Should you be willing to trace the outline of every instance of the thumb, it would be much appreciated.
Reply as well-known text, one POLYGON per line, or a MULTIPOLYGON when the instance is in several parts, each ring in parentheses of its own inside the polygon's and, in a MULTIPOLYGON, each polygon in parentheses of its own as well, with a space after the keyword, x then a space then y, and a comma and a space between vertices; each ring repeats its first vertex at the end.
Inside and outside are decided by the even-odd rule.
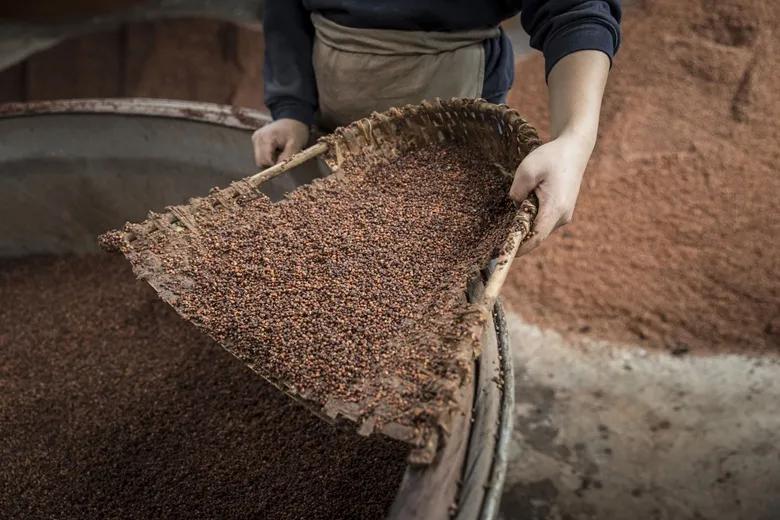
POLYGON ((530 155, 521 162, 516 171, 509 193, 509 197, 517 202, 521 202, 527 198, 535 189, 539 184, 541 176, 537 174, 537 169, 534 164, 533 157, 530 155))
POLYGON ((517 256, 525 255, 537 247, 554 230, 558 220, 558 215, 556 212, 554 201, 541 190, 537 190, 537 195, 539 202, 539 209, 537 215, 534 220, 532 230, 533 235, 521 245, 518 251, 517 256))

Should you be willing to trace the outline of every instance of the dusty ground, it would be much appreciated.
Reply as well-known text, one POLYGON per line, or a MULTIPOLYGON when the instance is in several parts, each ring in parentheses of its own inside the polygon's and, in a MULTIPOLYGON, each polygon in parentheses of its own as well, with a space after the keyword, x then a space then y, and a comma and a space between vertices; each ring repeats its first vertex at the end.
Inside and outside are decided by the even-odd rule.
POLYGON ((503 520, 545 519, 550 520, 720 520, 777 520, 780 511, 780 359, 751 357, 734 354, 674 357, 660 351, 579 336, 566 338, 554 331, 526 323, 516 314, 508 313, 516 377, 515 427, 501 510, 503 520))

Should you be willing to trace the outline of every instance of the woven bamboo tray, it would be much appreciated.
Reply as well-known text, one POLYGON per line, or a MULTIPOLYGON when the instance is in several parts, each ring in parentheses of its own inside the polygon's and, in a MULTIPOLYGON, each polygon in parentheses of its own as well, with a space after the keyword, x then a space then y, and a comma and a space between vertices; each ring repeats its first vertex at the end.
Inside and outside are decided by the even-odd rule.
MULTIPOLYGON (((446 101, 438 100, 389 110, 355 122, 319 139, 316 144, 296 154, 286 161, 213 192, 206 197, 191 199, 187 204, 168 208, 161 214, 152 213, 141 224, 126 224, 124 231, 112 235, 108 248, 121 250, 132 263, 135 274, 149 283, 164 300, 176 308, 177 295, 169 289, 178 285, 136 244, 169 234, 198 233, 191 215, 234 205, 231 201, 240 194, 245 196, 259 193, 258 186, 308 161, 322 159, 335 174, 344 164, 358 159, 364 164, 380 164, 422 147, 445 142, 467 147, 478 147, 485 157, 491 157, 497 175, 512 175, 520 161, 540 143, 536 131, 513 110, 504 105, 494 105, 483 100, 455 99, 446 101)), ((410 461, 418 463, 432 462, 438 449, 446 439, 455 416, 463 413, 458 398, 474 374, 464 372, 455 386, 450 380, 452 403, 439 413, 434 423, 424 428, 383 421, 381 417, 362 416, 356 403, 338 401, 316 402, 302 392, 295 392, 284 383, 261 373, 269 382, 330 422, 344 419, 358 424, 360 434, 381 433, 413 445, 410 461)), ((503 244, 477 300, 471 302, 475 311, 471 335, 453 347, 454 358, 469 361, 463 365, 474 367, 472 361, 480 352, 479 338, 520 244, 530 235, 532 221, 538 209, 534 197, 518 205, 514 223, 503 244)), ((470 283, 464 279, 464 293, 470 283)), ((229 345, 222 346, 235 354, 229 345)))

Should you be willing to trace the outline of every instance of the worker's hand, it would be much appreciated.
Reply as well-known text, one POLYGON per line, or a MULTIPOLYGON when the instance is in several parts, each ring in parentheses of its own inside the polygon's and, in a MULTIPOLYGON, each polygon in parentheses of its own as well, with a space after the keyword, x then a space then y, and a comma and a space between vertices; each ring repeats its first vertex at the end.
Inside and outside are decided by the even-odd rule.
POLYGON ((584 171, 592 151, 592 144, 576 137, 562 136, 537 148, 524 159, 517 169, 510 191, 510 197, 519 202, 527 198, 533 191, 539 199, 539 210, 533 224, 533 235, 519 248, 518 255, 525 254, 537 247, 552 231, 570 222, 572 218, 584 171))
POLYGON ((299 121, 292 119, 282 118, 260 128, 254 132, 252 139, 256 164, 260 167, 267 167, 287 159, 300 150, 307 144, 309 137, 309 129, 307 125, 299 121))
POLYGON ((532 191, 538 196, 540 207, 533 224, 534 235, 521 245, 518 254, 525 254, 537 247, 553 230, 570 222, 572 218, 584 171, 596 142, 601 101, 610 67, 610 59, 605 53, 595 50, 582 50, 570 54, 559 60, 550 72, 548 79, 550 99, 550 130, 553 140, 539 147, 527 156, 518 167, 509 196, 518 201, 523 201, 532 191))

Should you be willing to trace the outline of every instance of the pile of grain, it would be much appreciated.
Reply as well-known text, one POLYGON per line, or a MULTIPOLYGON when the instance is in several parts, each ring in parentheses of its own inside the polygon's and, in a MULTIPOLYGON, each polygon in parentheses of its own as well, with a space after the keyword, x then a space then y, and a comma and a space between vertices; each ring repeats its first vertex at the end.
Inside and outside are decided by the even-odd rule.
POLYGON ((27 259, 0 262, 0 462, 0 518, 381 518, 391 503, 405 467, 406 447, 379 437, 368 439, 335 430, 283 396, 172 311, 145 283, 136 282, 124 259, 100 257, 27 259))
MULTIPOLYGON (((777 196, 780 191, 780 93, 776 79, 780 64, 779 10, 769 0, 691 1, 660 0, 628 6, 623 46, 614 64, 604 104, 599 144, 586 174, 573 223, 532 254, 516 263, 505 290, 512 308, 534 323, 564 331, 666 349, 675 353, 717 351, 780 352, 780 278, 778 274, 780 215, 777 196)), ((546 91, 541 60, 518 63, 518 82, 509 100, 532 122, 546 122, 546 91)))
POLYGON ((323 405, 335 401, 355 406, 361 416, 375 415, 378 425, 395 422, 423 433, 414 440, 422 443, 444 410, 452 404, 454 392, 470 372, 470 362, 452 346, 470 335, 473 313, 464 296, 468 276, 485 263, 507 236, 515 208, 506 196, 510 180, 498 175, 489 162, 475 154, 453 147, 431 147, 410 154, 389 164, 365 169, 345 165, 343 176, 333 176, 297 190, 287 200, 274 204, 253 192, 213 211, 198 213, 187 220, 197 233, 166 232, 134 240, 130 257, 142 273, 153 261, 166 276, 165 290, 175 294, 175 308, 261 374, 323 405))

